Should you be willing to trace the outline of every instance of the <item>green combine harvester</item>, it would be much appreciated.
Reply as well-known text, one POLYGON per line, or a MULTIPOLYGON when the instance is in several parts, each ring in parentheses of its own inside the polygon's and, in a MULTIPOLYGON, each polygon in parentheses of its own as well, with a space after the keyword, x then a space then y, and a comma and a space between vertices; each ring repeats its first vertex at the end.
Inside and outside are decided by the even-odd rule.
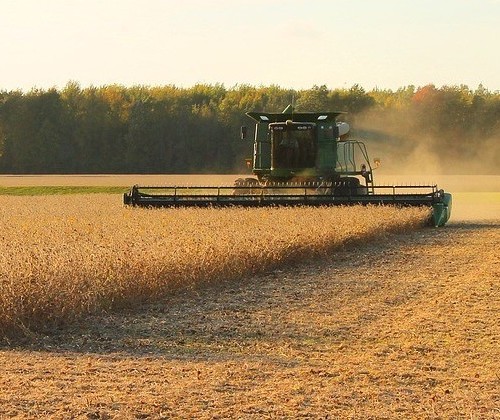
MULTIPOLYGON (((248 159, 247 164, 252 166, 253 177, 237 179, 233 186, 133 186, 130 191, 124 194, 124 203, 128 205, 154 207, 223 206, 244 206, 248 207, 277 206, 302 206, 364 205, 371 204, 405 206, 427 206, 432 208, 432 224, 437 227, 445 225, 451 214, 452 196, 434 185, 403 186, 399 185, 374 185, 372 168, 365 144, 361 141, 349 139, 349 124, 335 121, 342 112, 295 112, 290 104, 282 113, 250 112, 246 114, 256 122, 255 131, 253 159, 248 159)), ((247 139, 247 127, 241 127, 241 139, 247 139)), ((380 160, 374 159, 374 167, 378 167, 380 160)))

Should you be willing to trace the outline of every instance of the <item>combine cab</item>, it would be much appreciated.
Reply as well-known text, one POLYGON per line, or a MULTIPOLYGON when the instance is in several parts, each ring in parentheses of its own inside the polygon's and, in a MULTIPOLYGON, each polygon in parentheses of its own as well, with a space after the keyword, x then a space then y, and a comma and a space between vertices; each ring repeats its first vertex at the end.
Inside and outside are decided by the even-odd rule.
MULTIPOLYGON (((234 186, 206 187, 150 187, 134 185, 124 196, 124 204, 144 206, 249 206, 304 205, 313 206, 367 204, 377 204, 407 206, 428 206, 432 208, 432 223, 436 226, 442 226, 449 220, 451 209, 451 194, 446 193, 435 185, 415 186, 376 186, 373 181, 373 170, 364 142, 349 139, 349 124, 335 121, 342 112, 306 113, 296 113, 290 105, 281 113, 250 112, 246 114, 256 122, 253 159, 248 163, 252 165, 254 177, 236 179, 234 186)), ((247 128, 242 126, 241 138, 246 139, 247 128)), ((374 167, 378 167, 379 161, 374 160, 374 167)))

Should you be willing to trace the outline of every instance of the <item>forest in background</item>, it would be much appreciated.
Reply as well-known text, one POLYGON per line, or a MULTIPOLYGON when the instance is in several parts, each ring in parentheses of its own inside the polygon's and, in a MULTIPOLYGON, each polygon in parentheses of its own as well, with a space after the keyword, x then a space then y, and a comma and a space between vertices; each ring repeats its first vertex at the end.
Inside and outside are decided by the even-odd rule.
POLYGON ((252 129, 253 121, 244 115, 248 111, 281 112, 293 99, 297 111, 347 111, 340 119, 351 123, 353 137, 365 140, 371 155, 381 158, 387 170, 396 173, 424 171, 451 174, 500 174, 496 163, 500 160, 500 91, 492 92, 480 85, 475 91, 466 86, 409 86, 394 90, 378 89, 366 91, 358 85, 341 89, 330 89, 325 86, 317 86, 304 90, 287 89, 277 86, 259 86, 240 85, 230 88, 219 85, 198 84, 187 89, 170 85, 157 87, 145 86, 128 87, 117 85, 82 88, 77 82, 71 82, 61 89, 34 89, 28 92, 0 90, 0 173, 25 174, 144 173, 232 173, 245 171, 244 159, 252 155, 252 140, 239 140, 239 127, 245 125, 252 129))

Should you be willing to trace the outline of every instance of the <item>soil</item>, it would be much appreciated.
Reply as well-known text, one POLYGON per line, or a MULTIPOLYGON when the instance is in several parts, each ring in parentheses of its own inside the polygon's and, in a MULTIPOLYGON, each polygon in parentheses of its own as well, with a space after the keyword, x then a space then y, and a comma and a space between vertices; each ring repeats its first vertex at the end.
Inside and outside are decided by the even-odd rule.
POLYGON ((121 313, 95 316, 78 325, 19 343, 11 343, 0 350, 0 417, 150 418, 305 417, 379 418, 383 417, 500 418, 500 257, 500 222, 458 222, 438 229, 428 228, 396 235, 332 254, 329 258, 304 262, 256 277, 175 294, 160 303, 121 313))

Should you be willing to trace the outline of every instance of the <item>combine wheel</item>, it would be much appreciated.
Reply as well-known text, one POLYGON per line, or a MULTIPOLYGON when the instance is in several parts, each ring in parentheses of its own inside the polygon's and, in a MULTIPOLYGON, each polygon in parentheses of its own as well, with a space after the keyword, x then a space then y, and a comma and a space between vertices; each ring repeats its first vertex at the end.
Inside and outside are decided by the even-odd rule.
POLYGON ((366 186, 361 186, 357 188, 357 195, 359 196, 363 195, 362 196, 368 195, 368 187, 366 186))
POLYGON ((244 182, 245 182, 244 178, 239 178, 234 181, 234 183, 233 196, 240 195, 244 193, 244 189, 242 187, 244 186, 244 182))
POLYGON ((339 196, 353 196, 368 195, 368 187, 361 185, 360 180, 354 177, 346 177, 337 182, 334 191, 334 195, 339 196))
POLYGON ((317 194, 322 195, 332 195, 334 191, 333 184, 334 186, 334 183, 330 181, 326 182, 321 182, 321 184, 316 188, 314 192, 317 194))
POLYGON ((260 184, 258 180, 254 178, 239 178, 235 180, 234 186, 233 195, 245 195, 254 194, 259 191, 260 184))
POLYGON ((258 180, 254 178, 245 178, 244 181, 247 186, 251 186, 255 187, 256 186, 260 186, 260 184, 258 180))
POLYGON ((260 184, 258 180, 254 178, 245 178, 245 185, 249 187, 248 190, 248 194, 258 194, 260 191, 260 184))
POLYGON ((237 187, 244 186, 245 180, 244 178, 239 178, 234 181, 234 186, 237 187))

